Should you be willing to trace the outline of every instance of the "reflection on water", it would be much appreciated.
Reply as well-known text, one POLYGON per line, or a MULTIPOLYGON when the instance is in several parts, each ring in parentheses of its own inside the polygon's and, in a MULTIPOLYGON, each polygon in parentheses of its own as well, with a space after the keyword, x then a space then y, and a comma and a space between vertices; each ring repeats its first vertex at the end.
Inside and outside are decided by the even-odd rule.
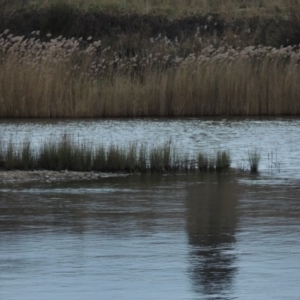
POLYGON ((0 299, 20 300, 55 299, 219 299, 225 300, 234 299, 298 299, 299 294, 300 264, 299 239, 300 221, 299 182, 295 180, 287 182, 266 177, 217 174, 202 175, 136 176, 117 178, 106 178, 92 182, 55 183, 45 185, 34 183, 15 185, 0 185, 0 299))
POLYGON ((232 293, 232 282, 236 273, 236 256, 234 251, 236 239, 235 234, 238 223, 238 212, 237 214, 238 196, 237 185, 235 180, 230 180, 222 175, 207 175, 202 177, 201 184, 194 185, 189 190, 187 201, 187 228, 189 244, 192 246, 190 255, 191 273, 194 287, 196 291, 208 296, 218 296, 218 299, 228 299, 220 296, 232 293))

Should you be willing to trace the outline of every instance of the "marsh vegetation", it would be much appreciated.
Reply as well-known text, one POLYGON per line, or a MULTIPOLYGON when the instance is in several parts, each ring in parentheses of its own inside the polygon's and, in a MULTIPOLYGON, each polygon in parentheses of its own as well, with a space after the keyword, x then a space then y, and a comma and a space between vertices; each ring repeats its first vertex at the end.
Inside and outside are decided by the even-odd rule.
POLYGON ((27 138, 21 143, 16 143, 11 140, 0 142, 0 169, 5 170, 55 170, 90 171, 109 172, 144 173, 148 172, 155 173, 200 171, 222 171, 230 169, 231 164, 230 152, 220 150, 209 154, 199 151, 198 155, 190 155, 184 154, 177 149, 176 145, 169 141, 161 145, 148 146, 136 143, 132 143, 127 146, 120 146, 112 144, 106 145, 81 142, 76 141, 72 136, 64 134, 58 139, 52 139, 50 138, 43 142, 37 147, 31 147, 31 141, 27 138))
POLYGON ((300 111, 299 63, 300 54, 299 41, 300 15, 297 1, 235 1, 190 1, 188 6, 183 0, 173 2, 137 1, 112 1, 86 2, 79 12, 79 2, 24 1, 0 2, 1 11, 3 15, 1 26, 3 32, 0 36, 0 117, 141 117, 164 116, 172 117, 230 115, 298 115, 300 111), (171 6, 178 7, 176 16, 164 9, 171 6), (149 10, 142 11, 148 5, 149 10), (186 6, 190 11, 184 11, 186 6))
MULTIPOLYGON (((47 41, 41 41, 38 36, 39 32, 34 32, 29 40, 19 36, 14 36, 7 32, 0 36, 0 53, 1 57, 0 80, 0 117, 123 117, 182 116, 231 115, 296 115, 300 113, 300 106, 299 102, 300 88, 299 84, 300 76, 299 70, 300 48, 291 46, 279 48, 265 47, 261 46, 236 49, 225 43, 224 46, 216 48, 212 45, 199 46, 198 51, 187 55, 179 56, 181 45, 176 41, 159 36, 151 41, 151 46, 144 49, 141 54, 130 57, 123 57, 110 47, 103 48, 100 41, 84 41, 80 39, 51 38, 47 41)), ((199 42, 199 38, 195 36, 195 42, 199 42)))

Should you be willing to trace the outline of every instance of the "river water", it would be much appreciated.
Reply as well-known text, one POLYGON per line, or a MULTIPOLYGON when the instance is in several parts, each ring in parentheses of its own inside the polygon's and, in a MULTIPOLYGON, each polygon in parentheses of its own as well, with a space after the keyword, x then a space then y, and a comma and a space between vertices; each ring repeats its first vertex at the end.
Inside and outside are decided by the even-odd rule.
POLYGON ((288 178, 293 177, 300 178, 299 166, 300 162, 300 118, 254 118, 250 119, 240 118, 204 118, 200 119, 111 119, 93 120, 87 119, 53 120, 33 119, 25 120, 0 120, 0 139, 4 141, 10 139, 14 142, 21 142, 28 137, 33 147, 39 145, 46 140, 58 140, 64 133, 74 137, 75 142, 84 142, 96 144, 128 146, 133 141, 150 147, 171 141, 182 154, 196 154, 200 151, 213 154, 220 150, 229 150, 233 160, 233 167, 247 165, 248 152, 256 150, 261 154, 260 170, 269 172, 280 171, 280 176, 288 178))
POLYGON ((257 147, 262 153, 261 172, 255 176, 247 173, 227 174, 203 174, 153 175, 104 178, 92 182, 0 184, 0 299, 22 300, 49 299, 258 299, 299 299, 300 291, 300 203, 299 148, 300 119, 223 119, 191 120, 144 120, 128 121, 124 120, 84 121, 63 121, 1 121, 0 128, 3 137, 16 137, 20 139, 29 134, 37 143, 48 134, 57 135, 63 132, 77 134, 79 139, 93 139, 100 136, 103 142, 117 141, 124 144, 130 140, 157 143, 168 138, 192 152, 202 147, 213 150, 218 148, 230 150, 234 159, 242 161, 251 147, 257 147))

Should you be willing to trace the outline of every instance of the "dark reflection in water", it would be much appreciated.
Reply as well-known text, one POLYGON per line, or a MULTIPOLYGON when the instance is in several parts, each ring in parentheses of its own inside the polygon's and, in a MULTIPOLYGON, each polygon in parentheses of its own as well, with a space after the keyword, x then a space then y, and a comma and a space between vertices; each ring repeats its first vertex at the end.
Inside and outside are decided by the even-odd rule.
POLYGON ((0 198, 0 232, 10 231, 14 233, 19 232, 28 232, 33 234, 43 232, 82 233, 89 232, 106 235, 113 234, 120 234, 124 236, 140 232, 147 234, 154 232, 161 226, 166 230, 181 229, 184 224, 182 211, 186 209, 182 200, 185 193, 184 184, 179 180, 178 184, 170 177, 161 178, 160 176, 134 176, 125 178, 109 178, 96 182, 84 183, 80 182, 60 183, 55 183, 51 185, 35 184, 12 185, 6 189, 1 190, 3 197, 0 198), (172 191, 177 192, 175 197, 172 191))
POLYGON ((237 185, 235 180, 231 180, 227 176, 213 174, 210 176, 204 175, 198 185, 194 185, 188 190, 187 203, 187 228, 189 244, 191 245, 190 260, 190 273, 193 283, 194 289, 201 294, 207 295, 211 299, 229 299, 228 296, 232 289, 232 283, 237 270, 236 263, 237 258, 234 249, 236 240, 235 235, 238 221, 237 208, 238 198, 237 185))
POLYGON ((286 181, 262 176, 210 174, 203 175, 135 176, 102 179, 94 182, 83 182, 40 184, 34 183, 5 185, 0 183, 0 299, 19 300, 31 300, 134 299, 151 300, 156 299, 247 300, 284 299, 299 300, 300 252, 300 242, 299 238, 300 224, 299 180, 286 181))

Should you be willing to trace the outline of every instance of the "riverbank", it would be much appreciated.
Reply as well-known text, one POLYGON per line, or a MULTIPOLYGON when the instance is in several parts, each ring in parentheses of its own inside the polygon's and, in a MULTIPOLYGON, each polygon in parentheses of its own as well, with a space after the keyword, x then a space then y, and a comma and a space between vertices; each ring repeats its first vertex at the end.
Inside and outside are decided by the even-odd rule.
MULTIPOLYGON (((59 182, 84 181, 93 181, 100 180, 105 178, 118 177, 125 177, 133 175, 129 173, 109 173, 89 171, 89 172, 72 171, 64 170, 60 171, 42 170, 12 170, 8 171, 0 170, 0 184, 15 183, 24 183, 33 182, 44 183, 49 184, 59 182)), ((249 170, 238 168, 231 168, 226 170, 226 174, 237 174, 240 176, 243 174, 249 175, 249 170)), ((189 174, 182 171, 177 172, 179 173, 173 172, 168 175, 181 174, 189 174)), ((193 170, 199 174, 203 174, 202 171, 193 170)), ((167 175, 167 173, 164 174, 167 175)))
POLYGON ((83 181, 98 180, 102 178, 113 177, 117 177, 127 176, 130 174, 118 174, 95 172, 78 172, 65 170, 63 171, 36 170, 32 171, 26 171, 16 170, 6 171, 0 170, 0 183, 16 183, 35 182, 50 183, 54 182, 69 181, 83 181))

